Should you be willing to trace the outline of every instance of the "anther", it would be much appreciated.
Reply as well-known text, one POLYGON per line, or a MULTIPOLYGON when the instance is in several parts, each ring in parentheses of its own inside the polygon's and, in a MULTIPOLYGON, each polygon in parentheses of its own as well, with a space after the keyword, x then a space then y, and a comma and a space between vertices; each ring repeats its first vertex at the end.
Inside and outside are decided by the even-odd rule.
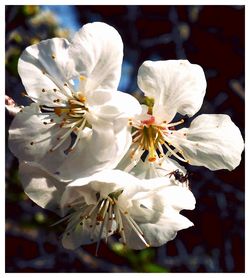
POLYGON ((31 143, 30 141, 30 145, 34 145, 34 144, 33 140, 31 143))
POLYGON ((153 162, 156 161, 156 156, 152 156, 154 157, 149 157, 148 160, 149 162, 153 162))
POLYGON ((53 59, 57 58, 56 57, 55 54, 52 54, 51 57, 53 59))
POLYGON ((86 79, 86 77, 82 75, 80 75, 79 79, 82 81, 86 79))
POLYGON ((45 89, 43 87, 42 92, 45 92, 45 89))
POLYGON ((58 90, 55 88, 52 90, 55 92, 58 90))

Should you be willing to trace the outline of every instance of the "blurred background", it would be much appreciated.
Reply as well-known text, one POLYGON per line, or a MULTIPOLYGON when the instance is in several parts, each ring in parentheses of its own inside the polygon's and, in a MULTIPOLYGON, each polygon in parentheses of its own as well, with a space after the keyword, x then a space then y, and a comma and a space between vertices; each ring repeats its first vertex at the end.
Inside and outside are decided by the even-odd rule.
MULTIPOLYGON (((187 59, 202 66, 205 72, 208 85, 204 103, 198 114, 207 113, 223 113, 229 115, 240 129, 244 138, 245 112, 244 99, 245 11, 244 6, 110 6, 6 6, 6 94, 13 98, 19 104, 27 104, 21 94, 24 90, 17 72, 17 61, 22 51, 28 46, 41 40, 56 37, 70 38, 83 24, 96 21, 103 21, 115 27, 122 37, 124 44, 124 60, 120 85, 119 89, 141 98, 136 81, 137 71, 143 61, 148 60, 187 59)), ((245 272, 244 197, 245 176, 244 169, 244 152, 240 166, 231 172, 223 170, 213 172, 201 167, 187 167, 191 174, 191 188, 197 200, 196 210, 181 212, 194 223, 194 227, 179 232, 174 240, 158 248, 150 248, 140 251, 127 250, 117 242, 108 246, 101 244, 98 257, 94 257, 95 245, 84 246, 74 252, 65 250, 61 245, 60 236, 63 230, 63 226, 49 227, 59 219, 56 215, 37 206, 24 194, 18 176, 18 163, 8 149, 6 143, 6 272, 245 272)), ((6 112, 6 140, 8 136, 8 128, 12 119, 6 112)))

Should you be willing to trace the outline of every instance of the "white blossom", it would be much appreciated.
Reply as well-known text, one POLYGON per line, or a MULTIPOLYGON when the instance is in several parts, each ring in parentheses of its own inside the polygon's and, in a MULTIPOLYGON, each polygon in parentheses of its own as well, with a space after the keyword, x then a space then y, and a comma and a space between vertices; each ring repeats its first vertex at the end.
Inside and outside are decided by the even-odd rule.
POLYGON ((148 61, 144 62, 141 66, 138 73, 138 84, 140 88, 144 93, 149 103, 148 105, 142 105, 142 114, 129 120, 130 124, 133 128, 133 142, 127 154, 118 167, 129 171, 140 161, 142 156, 146 156, 146 160, 153 165, 151 168, 161 167, 162 163, 170 157, 174 157, 183 162, 186 162, 192 165, 205 166, 211 170, 226 169, 231 170, 239 165, 241 158, 241 154, 244 148, 244 143, 239 128, 233 123, 228 115, 218 114, 205 114, 197 116, 191 123, 190 128, 183 128, 176 130, 177 126, 183 124, 184 120, 171 122, 177 113, 184 115, 193 116, 201 107, 206 88, 206 81, 204 73, 202 69, 199 65, 192 64, 186 60, 170 60, 156 62, 148 61))
POLYGON ((119 82, 123 55, 123 45, 119 34, 114 28, 104 23, 97 22, 84 25, 76 34, 70 43, 66 39, 56 38, 42 41, 37 44, 27 47, 20 57, 18 64, 18 70, 26 91, 25 95, 35 102, 24 108, 15 116, 9 131, 9 146, 12 152, 21 160, 37 162, 52 173, 57 174, 59 178, 66 180, 88 175, 106 168, 114 168, 121 158, 127 151, 131 142, 131 135, 127 124, 128 118, 140 112, 141 108, 138 101, 130 95, 117 91, 117 87, 119 82))
POLYGON ((179 230, 187 228, 194 224, 179 213, 181 209, 194 209, 195 203, 194 196, 188 188, 174 185, 169 178, 139 179, 125 172, 118 170, 108 170, 100 172, 89 177, 76 180, 69 184, 62 196, 61 207, 65 216, 60 222, 64 220, 68 223, 62 239, 63 246, 68 249, 73 249, 77 248, 81 245, 97 242, 97 251, 102 238, 107 241, 109 236, 115 233, 119 234, 121 238, 121 242, 133 249, 142 249, 151 246, 159 246, 174 238, 179 230))

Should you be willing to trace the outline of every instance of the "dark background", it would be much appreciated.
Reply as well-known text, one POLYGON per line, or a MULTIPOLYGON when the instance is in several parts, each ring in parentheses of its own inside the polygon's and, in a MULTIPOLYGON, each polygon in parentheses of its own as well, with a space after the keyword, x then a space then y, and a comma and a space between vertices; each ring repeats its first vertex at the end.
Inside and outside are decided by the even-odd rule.
MULTIPOLYGON (((61 246, 60 237, 63 228, 48 226, 58 219, 56 215, 40 208, 26 197, 22 190, 18 177, 18 162, 6 148, 6 272, 244 272, 245 260, 244 187, 245 183, 244 166, 244 153, 240 166, 231 172, 224 170, 213 172, 202 167, 188 166, 188 170, 193 173, 191 177, 191 188, 197 200, 196 210, 182 212, 194 223, 194 227, 179 232, 176 239, 159 248, 151 248, 141 251, 129 251, 116 244, 111 246, 101 245, 98 258, 94 256, 95 245, 85 246, 74 252, 67 251, 61 246)), ((187 59, 202 66, 205 72, 208 85, 204 103, 199 113, 224 113, 230 115, 244 136, 245 114, 244 99, 245 11, 244 6, 71 6, 71 15, 80 26, 88 22, 103 21, 115 27, 122 37, 124 44, 124 66, 120 89, 140 97, 136 82, 137 71, 143 61, 148 60, 187 59)), ((17 59, 25 47, 40 40, 60 36, 71 36, 70 31, 60 27, 57 21, 53 21, 53 17, 43 16, 34 23, 33 18, 41 14, 43 7, 33 6, 6 6, 6 93, 21 104, 26 102, 19 95, 24 90, 16 70, 17 59)), ((6 113, 6 131, 12 119, 6 113)))

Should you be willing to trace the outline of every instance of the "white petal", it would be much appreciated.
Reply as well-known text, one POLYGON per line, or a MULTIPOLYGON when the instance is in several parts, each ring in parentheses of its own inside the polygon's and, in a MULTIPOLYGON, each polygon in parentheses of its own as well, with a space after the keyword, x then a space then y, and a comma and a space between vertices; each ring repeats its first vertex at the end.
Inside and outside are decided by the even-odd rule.
POLYGON ((192 210, 195 208, 195 204, 196 202, 194 196, 190 190, 188 188, 180 186, 176 186, 172 185, 173 186, 166 186, 166 187, 162 189, 157 191, 158 197, 159 195, 159 202, 163 203, 165 208, 168 206, 170 206, 177 210, 178 212, 184 209, 192 210))
MULTIPOLYGON (((179 214, 179 211, 183 209, 194 209, 195 200, 192 194, 188 189, 178 186, 162 186, 161 190, 158 185, 163 184, 163 178, 153 179, 159 184, 155 184, 156 188, 152 187, 152 191, 136 194, 132 201, 133 206, 129 210, 130 215, 143 231, 146 242, 152 246, 159 246, 174 238, 179 230, 187 228, 193 225, 187 218, 179 214)), ((135 236, 133 231, 128 231, 127 242, 130 248, 139 249, 145 248, 142 243, 142 241, 138 238, 134 241, 135 236)))
POLYGON ((108 122, 100 119, 92 124, 93 131, 90 132, 89 136, 81 139, 72 152, 67 155, 67 160, 63 161, 58 169, 60 173, 60 177, 64 179, 76 179, 80 177, 85 177, 91 175, 96 172, 101 171, 105 169, 111 169, 115 168, 124 154, 127 150, 131 141, 131 136, 126 126, 121 130, 116 130, 116 123, 108 122))
POLYGON ((73 151, 69 152, 66 159, 62 160, 62 163, 58 167, 58 178, 63 179, 76 179, 80 177, 88 176, 100 170, 106 166, 108 162, 104 161, 98 161, 98 151, 102 149, 102 145, 98 146, 95 150, 96 144, 95 147, 91 145, 96 140, 92 140, 92 132, 93 131, 89 130, 88 134, 81 135, 79 142, 73 150, 73 151), (92 150, 96 151, 93 156, 92 150))
POLYGON ((132 137, 131 139, 130 129, 128 126, 128 118, 140 113, 141 111, 141 107, 138 101, 132 96, 128 94, 120 92, 114 92, 106 90, 97 90, 92 95, 89 111, 90 111, 87 115, 87 120, 92 126, 93 132, 92 141, 90 145, 91 150, 95 158, 100 161, 111 161, 112 157, 112 167, 115 167, 127 151, 131 143, 132 137), (99 102, 101 98, 103 101, 99 102))
MULTIPOLYGON (((63 235, 62 242, 63 247, 70 250, 73 250, 85 244, 89 244, 94 243, 90 240, 93 235, 96 239, 98 237, 98 233, 92 233, 92 228, 91 230, 90 226, 92 223, 91 219, 84 219, 84 221, 83 222, 80 218, 81 213, 76 212, 74 217, 69 223, 63 235), (72 230, 71 228, 69 232, 67 230, 71 226, 72 226, 72 230)), ((97 231, 97 229, 94 230, 97 231)))
MULTIPOLYGON (((131 175, 125 172, 118 170, 106 170, 97 173, 85 178, 79 178, 68 184, 67 191, 75 190, 75 187, 80 187, 79 191, 80 190, 84 190, 88 184, 89 190, 94 190, 95 192, 99 192, 102 197, 106 199, 107 195, 119 189, 123 189, 123 193, 119 196, 119 201, 124 198, 128 201, 130 197, 135 195, 139 190, 143 190, 142 182, 138 179, 131 175)), ((65 195, 69 193, 66 192, 65 195)))
MULTIPOLYGON (((158 219, 160 220, 155 223, 145 223, 139 225, 143 232, 146 240, 150 245, 151 246, 155 247, 160 246, 171 240, 175 238, 178 231, 193 226, 193 223, 190 221, 185 217, 177 213, 169 211, 169 214, 161 217, 158 219)), ((132 245, 131 248, 133 248, 132 245)))
POLYGON ((120 36, 114 28, 104 23, 98 22, 85 24, 75 35, 72 40, 72 44, 69 51, 70 55, 76 61, 76 71, 86 78, 85 91, 86 92, 96 89, 99 87, 109 89, 116 89, 118 85, 120 77, 123 54, 123 44, 120 36))
MULTIPOLYGON (((159 214, 163 214, 168 213, 169 207, 173 208, 174 210, 178 212, 184 209, 193 210, 196 202, 194 197, 191 191, 185 187, 179 186, 174 185, 169 183, 169 179, 165 178, 155 178, 151 184, 151 191, 136 194, 133 199, 133 208, 131 212, 133 218, 137 219, 141 222, 156 222, 159 214)), ((144 188, 148 188, 150 181, 148 180, 143 180, 144 188), (148 182, 148 185, 144 184, 148 182)))
POLYGON ((40 166, 38 164, 30 162, 21 162, 19 166, 19 175, 25 192, 29 197, 30 199, 43 208, 48 209, 60 214, 60 203, 61 197, 66 187, 67 183, 59 182, 55 177, 51 175, 40 166))
POLYGON ((129 94, 117 91, 103 90, 95 90, 91 95, 89 102, 89 108, 91 112, 98 117, 103 119, 112 120, 118 117, 121 118, 128 118, 133 117, 140 114, 142 109, 140 104, 136 98, 129 94))
POLYGON ((186 115, 190 116, 194 115, 201 107, 206 88, 206 79, 203 70, 199 65, 193 64, 186 60, 169 60, 165 61, 159 61, 155 62, 151 61, 145 61, 139 69, 138 76, 138 84, 140 88, 145 94, 147 96, 155 99, 155 104, 153 110, 153 114, 158 119, 170 121, 178 111, 182 115, 188 114, 186 115))
POLYGON ((46 159, 45 163, 44 163, 47 168, 49 167, 48 163, 53 167, 55 167, 55 164, 64 159, 65 155, 63 151, 68 147, 70 143, 70 139, 68 139, 54 152, 49 152, 50 149, 58 143, 57 138, 60 134, 55 135, 59 128, 49 124, 46 125, 42 123, 47 120, 45 119, 46 115, 38 115, 40 112, 39 106, 34 103, 33 104, 22 109, 23 111, 18 113, 13 120, 9 130, 9 147, 12 152, 16 156, 21 160, 32 161, 41 161, 42 159, 46 159))
POLYGON ((159 200, 159 195, 154 192, 154 188, 151 188, 151 190, 146 192, 138 192, 134 197, 132 201, 132 206, 129 210, 129 212, 132 218, 141 223, 150 223, 148 222, 154 223, 158 221, 162 213, 164 213, 164 202, 162 202, 161 197, 159 200))
POLYGON ((184 151, 184 156, 188 159, 190 164, 200 166, 204 166, 212 170, 227 169, 232 170, 238 166, 241 160, 241 154, 244 148, 244 144, 242 136, 238 127, 233 123, 228 115, 218 114, 207 115, 203 114, 194 119, 188 129, 182 129, 173 134, 177 135, 173 138, 173 142, 178 144, 180 148, 184 151), (186 133, 186 137, 182 135, 186 133))
POLYGON ((172 172, 176 170, 180 170, 184 175, 186 172, 185 168, 183 167, 177 162, 171 159, 167 158, 160 162, 157 161, 152 163, 147 160, 145 161, 140 160, 137 164, 130 172, 130 173, 139 178, 144 179, 152 179, 158 177, 163 177, 168 175, 172 172))
POLYGON ((113 232, 107 233, 107 222, 106 224, 107 218, 105 221, 102 233, 100 238, 100 234, 101 224, 97 225, 94 230, 89 226, 93 224, 91 220, 92 219, 84 219, 82 222, 80 219, 80 214, 76 215, 74 219, 72 219, 63 235, 62 241, 63 247, 70 250, 74 250, 82 245, 91 244, 95 242, 99 239, 101 239, 112 234, 116 227, 115 228, 115 223, 113 220, 112 231, 113 232), (73 225, 73 230, 71 230, 67 234, 67 229, 69 225, 73 225))
POLYGON ((144 179, 151 179, 156 177, 160 177, 161 176, 157 169, 157 164, 152 163, 147 160, 145 162, 141 160, 137 163, 137 164, 130 172, 130 173, 139 178, 144 179))
POLYGON ((18 71, 27 92, 30 96, 35 98, 34 100, 39 102, 40 104, 49 105, 53 104, 53 106, 60 104, 52 102, 56 99, 66 100, 65 94, 64 83, 66 82, 74 75, 74 61, 68 57, 68 50, 69 44, 67 40, 58 38, 51 39, 42 41, 38 44, 27 47, 22 54, 18 63, 18 71))

